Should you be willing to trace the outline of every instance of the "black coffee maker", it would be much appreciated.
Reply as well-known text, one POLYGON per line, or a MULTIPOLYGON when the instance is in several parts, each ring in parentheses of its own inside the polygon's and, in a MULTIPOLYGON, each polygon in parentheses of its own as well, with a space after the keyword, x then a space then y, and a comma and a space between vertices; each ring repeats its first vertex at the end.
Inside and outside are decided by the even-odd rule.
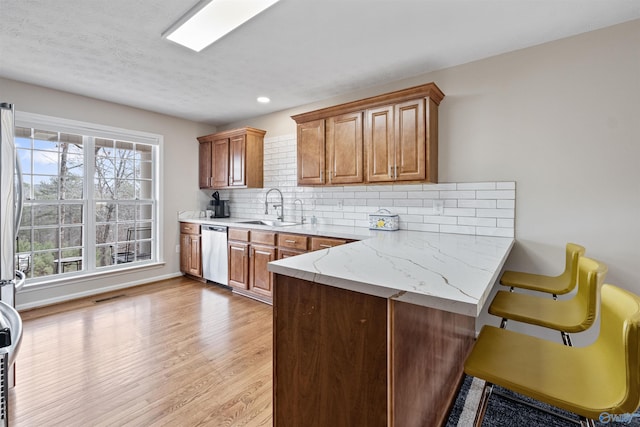
POLYGON ((228 200, 220 200, 218 191, 217 191, 212 194, 213 199, 209 202, 210 209, 213 213, 212 218, 225 218, 230 216, 229 211, 228 200))

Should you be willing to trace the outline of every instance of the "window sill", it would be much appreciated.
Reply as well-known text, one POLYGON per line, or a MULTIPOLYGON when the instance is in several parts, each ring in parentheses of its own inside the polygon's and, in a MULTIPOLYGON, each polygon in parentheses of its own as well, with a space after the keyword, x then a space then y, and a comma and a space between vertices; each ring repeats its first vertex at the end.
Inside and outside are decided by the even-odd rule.
POLYGON ((82 282, 93 279, 100 278, 123 276, 135 272, 161 268, 167 264, 163 261, 156 261, 152 262, 133 265, 121 268, 85 273, 81 272, 76 274, 70 274, 54 278, 45 278, 36 280, 26 283, 19 293, 27 292, 31 290, 51 288, 82 282))

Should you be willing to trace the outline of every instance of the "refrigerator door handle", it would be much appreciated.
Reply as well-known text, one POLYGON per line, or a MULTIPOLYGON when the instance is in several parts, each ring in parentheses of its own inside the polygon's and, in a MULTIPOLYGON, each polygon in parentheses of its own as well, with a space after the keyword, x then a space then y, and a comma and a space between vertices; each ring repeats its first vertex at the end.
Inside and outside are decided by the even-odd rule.
POLYGON ((16 270, 15 273, 18 279, 15 283, 14 287, 15 291, 16 292, 20 291, 22 287, 23 287, 25 283, 26 277, 25 273, 19 270, 16 270))
POLYGON ((16 155, 16 169, 18 180, 18 186, 16 190, 16 199, 17 203, 15 217, 15 235, 17 239, 19 228, 20 228, 24 202, 23 197, 23 176, 19 160, 16 155))

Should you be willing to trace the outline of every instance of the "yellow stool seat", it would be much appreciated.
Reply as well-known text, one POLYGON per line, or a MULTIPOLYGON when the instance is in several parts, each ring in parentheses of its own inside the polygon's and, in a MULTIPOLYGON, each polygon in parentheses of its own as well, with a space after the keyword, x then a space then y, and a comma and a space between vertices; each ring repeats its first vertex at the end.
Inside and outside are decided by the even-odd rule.
POLYGON ((503 318, 537 325, 568 333, 580 332, 589 328, 596 320, 599 303, 599 292, 607 270, 605 265, 592 259, 581 257, 578 262, 578 289, 576 294, 573 298, 564 300, 555 300, 539 296, 503 291, 499 291, 494 298, 489 307, 489 313, 503 318))
POLYGON ((510 271, 505 271, 501 277, 500 282, 502 285, 516 288, 525 289, 557 295, 565 294, 571 291, 575 287, 577 273, 578 259, 583 256, 585 252, 585 248, 577 244, 569 243, 566 246, 566 251, 565 270, 560 276, 549 276, 522 272, 510 271))
POLYGON ((465 364, 464 370, 468 374, 540 401, 569 411, 590 419, 598 419, 601 413, 619 414, 634 413, 640 405, 640 297, 611 285, 602 285, 602 314, 600 335, 594 343, 586 347, 572 347, 492 326, 484 326, 465 364))

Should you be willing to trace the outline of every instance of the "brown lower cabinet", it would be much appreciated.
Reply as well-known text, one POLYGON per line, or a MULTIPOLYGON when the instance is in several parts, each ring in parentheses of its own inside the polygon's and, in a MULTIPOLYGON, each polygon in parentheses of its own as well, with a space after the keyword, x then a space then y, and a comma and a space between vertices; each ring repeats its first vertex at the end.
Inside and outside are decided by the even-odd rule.
POLYGON ((268 263, 276 259, 276 239, 277 233, 268 231, 229 228, 228 235, 229 275, 229 286, 233 287, 236 292, 265 302, 271 302, 273 286, 273 273, 268 271, 268 263))
POLYGON ((201 242, 200 225, 192 223, 180 222, 180 271, 193 277, 202 278, 201 252, 201 242))
POLYGON ((310 236, 292 233, 277 233, 270 231, 239 228, 228 228, 229 285, 238 293, 270 304, 273 298, 274 276, 268 269, 268 263, 275 260, 299 255, 309 251, 313 251, 332 247, 350 242, 350 240, 326 237, 310 236))

